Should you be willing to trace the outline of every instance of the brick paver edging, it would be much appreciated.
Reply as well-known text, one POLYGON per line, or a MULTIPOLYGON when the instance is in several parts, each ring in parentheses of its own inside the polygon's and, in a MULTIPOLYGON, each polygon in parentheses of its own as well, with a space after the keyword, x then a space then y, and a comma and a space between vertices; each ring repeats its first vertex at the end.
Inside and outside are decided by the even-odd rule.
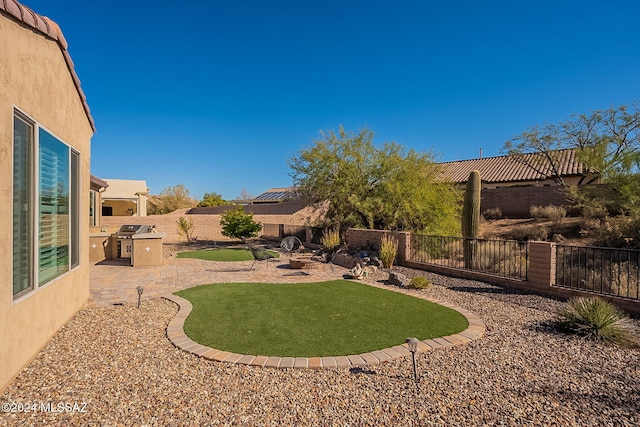
MULTIPOLYGON (((357 355, 326 357, 275 357, 238 354, 216 349, 202 345, 190 339, 184 332, 184 322, 192 310, 192 305, 188 300, 173 294, 167 294, 162 297, 177 304, 180 308, 177 314, 169 323, 167 329, 167 336, 176 347, 206 359, 223 362, 265 367, 305 369, 334 368, 344 368, 377 364, 410 355, 407 344, 399 345, 389 348, 357 355)), ((419 341, 418 346, 418 352, 424 352, 466 344, 482 336, 485 330, 485 326, 481 319, 473 313, 448 303, 444 303, 433 299, 414 291, 397 288, 392 288, 369 283, 370 285, 402 293, 436 303, 459 312, 468 320, 469 326, 466 330, 456 334, 427 340, 419 341)))

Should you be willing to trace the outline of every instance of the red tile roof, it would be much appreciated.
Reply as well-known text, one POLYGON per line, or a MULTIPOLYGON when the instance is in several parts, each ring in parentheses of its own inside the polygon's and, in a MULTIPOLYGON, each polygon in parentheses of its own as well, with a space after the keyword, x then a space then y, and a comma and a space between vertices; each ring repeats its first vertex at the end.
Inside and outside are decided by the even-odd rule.
POLYGON ((68 45, 59 26, 55 22, 48 18, 37 14, 27 7, 14 0, 0 0, 0 11, 2 11, 14 19, 25 24, 49 38, 57 42, 60 48, 83 105, 86 115, 94 132, 96 131, 95 124, 93 119, 78 77, 75 72, 73 62, 67 50, 68 45))
MULTIPOLYGON (((555 176, 550 163, 541 153, 528 153, 520 156, 500 156, 449 162, 439 163, 442 168, 442 179, 449 182, 462 183, 466 182, 471 171, 479 170, 482 182, 489 183, 516 182, 545 180, 555 176)), ((552 151, 558 166, 558 175, 562 177, 575 176, 583 176, 589 174, 587 168, 579 162, 573 149, 552 151)))

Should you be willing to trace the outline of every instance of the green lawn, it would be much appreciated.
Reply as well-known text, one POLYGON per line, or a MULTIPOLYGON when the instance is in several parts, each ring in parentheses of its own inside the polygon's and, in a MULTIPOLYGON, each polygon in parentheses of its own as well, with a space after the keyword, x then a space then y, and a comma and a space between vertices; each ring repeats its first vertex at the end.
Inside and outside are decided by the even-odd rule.
POLYGON ((244 354, 301 357, 350 355, 377 350, 400 344, 408 337, 414 336, 420 339, 428 339, 457 333, 469 327, 466 318, 454 310, 420 299, 350 281, 338 280, 329 282, 298 284, 230 283, 205 285, 184 290, 176 294, 192 302, 193 310, 185 322, 184 332, 196 342, 218 349, 244 354))
MULTIPOLYGON (((249 261, 254 259, 251 253, 248 249, 230 248, 228 249, 221 249, 201 250, 185 252, 179 252, 177 255, 178 258, 192 258, 204 260, 229 262, 232 261, 249 261)), ((279 253, 272 251, 268 251, 278 257, 279 257, 279 253)))

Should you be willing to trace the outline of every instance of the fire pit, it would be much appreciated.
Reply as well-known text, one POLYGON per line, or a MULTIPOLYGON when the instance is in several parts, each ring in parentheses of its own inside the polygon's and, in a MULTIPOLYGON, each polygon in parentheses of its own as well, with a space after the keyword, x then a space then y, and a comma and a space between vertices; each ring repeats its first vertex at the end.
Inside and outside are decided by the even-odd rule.
POLYGON ((291 269, 303 269, 307 270, 312 269, 317 269, 322 267, 322 263, 311 259, 311 255, 307 256, 299 256, 290 259, 289 265, 291 269))

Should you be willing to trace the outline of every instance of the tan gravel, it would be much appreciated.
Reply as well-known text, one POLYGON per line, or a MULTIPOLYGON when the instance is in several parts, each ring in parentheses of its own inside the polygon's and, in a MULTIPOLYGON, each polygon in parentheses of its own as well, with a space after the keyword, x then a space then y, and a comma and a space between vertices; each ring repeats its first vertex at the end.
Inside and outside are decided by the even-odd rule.
POLYGON ((0 402, 20 405, 36 403, 36 412, 0 413, 0 426, 70 425, 129 426, 283 425, 354 426, 368 425, 421 426, 439 425, 640 426, 640 351, 603 346, 553 332, 548 325, 561 303, 552 299, 502 289, 483 283, 426 274, 436 285, 425 291, 438 299, 451 302, 480 315, 487 327, 486 335, 468 345, 418 355, 419 388, 414 384, 410 358, 358 369, 308 370, 281 370, 220 363, 205 360, 174 348, 165 335, 165 327, 178 308, 166 299, 146 300, 138 310, 135 305, 91 307, 78 313, 53 339, 2 395, 0 402), (56 409, 70 408, 71 412, 46 412, 47 404, 56 409))

